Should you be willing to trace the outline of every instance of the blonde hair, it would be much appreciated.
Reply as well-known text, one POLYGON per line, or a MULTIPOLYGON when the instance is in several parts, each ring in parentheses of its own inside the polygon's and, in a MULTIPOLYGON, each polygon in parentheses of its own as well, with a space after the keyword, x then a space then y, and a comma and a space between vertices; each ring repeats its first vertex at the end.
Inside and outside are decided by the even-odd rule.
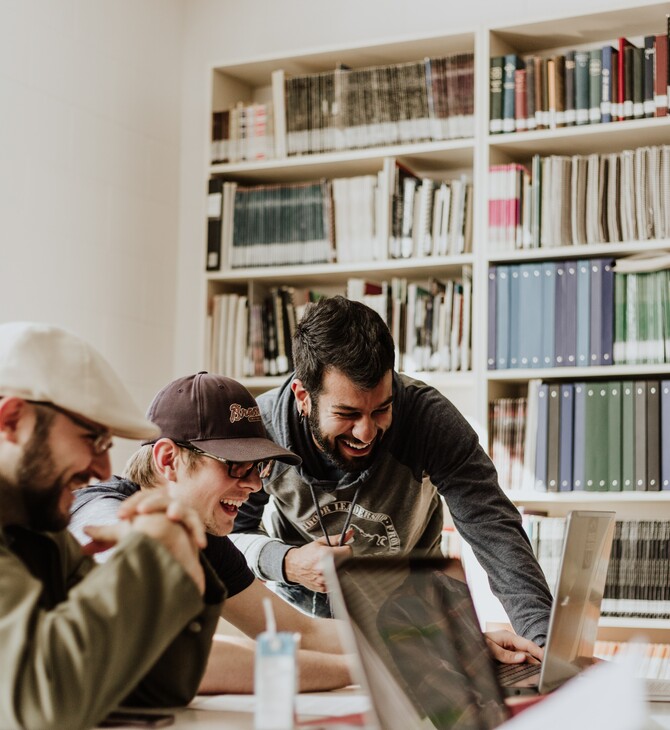
MULTIPOLYGON (((132 481, 139 485, 143 489, 156 487, 159 480, 159 475, 156 468, 153 456, 153 444, 147 444, 138 449, 128 460, 122 472, 123 477, 132 481)), ((183 447, 179 446, 180 452, 184 457, 188 474, 194 471, 199 461, 199 456, 190 450, 183 447)))

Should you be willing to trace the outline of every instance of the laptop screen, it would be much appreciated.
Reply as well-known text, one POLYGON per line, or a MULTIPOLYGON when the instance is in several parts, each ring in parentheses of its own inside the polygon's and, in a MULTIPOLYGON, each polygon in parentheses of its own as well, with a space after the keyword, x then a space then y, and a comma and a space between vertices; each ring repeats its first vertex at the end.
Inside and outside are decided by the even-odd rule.
POLYGON ((540 681, 540 691, 544 693, 556 688, 591 664, 592 660, 615 526, 615 513, 603 511, 572 511, 568 516, 557 586, 550 619, 550 623, 540 681))
POLYGON ((508 716, 467 586, 448 574, 450 561, 442 558, 372 557, 347 559, 336 567, 336 584, 332 591, 337 616, 351 622, 357 650, 365 676, 365 684, 382 727, 386 730, 407 729, 407 716, 400 721, 393 697, 393 686, 409 700, 420 723, 411 727, 487 730, 501 724, 508 716))

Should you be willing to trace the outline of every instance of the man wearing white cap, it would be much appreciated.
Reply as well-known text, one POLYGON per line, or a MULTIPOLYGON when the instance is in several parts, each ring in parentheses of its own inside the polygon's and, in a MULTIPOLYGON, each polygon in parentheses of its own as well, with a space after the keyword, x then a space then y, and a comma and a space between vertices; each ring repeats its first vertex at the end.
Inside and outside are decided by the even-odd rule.
MULTIPOLYGON (((261 477, 272 472, 274 462, 296 465, 301 462, 298 456, 268 439, 256 401, 246 388, 232 378, 201 372, 173 380, 156 394, 146 416, 160 428, 160 438, 149 440, 129 459, 124 476, 80 490, 75 493, 70 530, 82 541, 86 540, 85 526, 91 524, 116 524, 119 507, 140 493, 151 493, 158 487, 167 487, 198 512, 208 532, 208 544, 203 553, 226 587, 228 594, 221 615, 249 637, 216 637, 200 690, 204 692, 252 692, 254 673, 254 638, 264 629, 263 598, 271 600, 278 630, 301 633, 301 648, 298 659, 300 688, 304 691, 330 689, 348 684, 350 680, 348 660, 342 654, 335 620, 313 618, 299 611, 272 592, 254 577, 243 556, 228 538, 239 508, 250 495, 261 488, 261 477)), ((101 561, 109 558, 110 552, 100 552, 96 558, 101 561)))
POLYGON ((117 525, 86 530, 95 543, 117 544, 114 558, 98 568, 66 530, 73 490, 86 484, 92 474, 106 479, 110 472, 108 453, 113 436, 148 440, 158 435, 158 429, 144 418, 107 362, 89 344, 59 328, 33 323, 0 324, 0 657, 0 728, 76 729, 93 726, 118 705, 157 706, 184 704, 194 695, 204 670, 224 591, 199 551, 206 543, 201 522, 192 510, 164 493, 129 501, 117 525))

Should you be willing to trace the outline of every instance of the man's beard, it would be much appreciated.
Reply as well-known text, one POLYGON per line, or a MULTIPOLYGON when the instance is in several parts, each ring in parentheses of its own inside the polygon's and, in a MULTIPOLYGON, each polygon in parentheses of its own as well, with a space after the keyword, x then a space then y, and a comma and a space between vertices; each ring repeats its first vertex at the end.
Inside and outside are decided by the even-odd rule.
POLYGON ((378 443, 375 443, 369 455, 362 457, 358 457, 344 458, 337 447, 337 439, 330 439, 324 435, 319 426, 319 412, 317 399, 312 399, 312 406, 309 414, 307 418, 310 430, 315 441, 329 461, 343 471, 350 473, 355 473, 363 471, 369 468, 375 460, 378 443))
POLYGON ((14 518, 13 523, 39 531, 58 531, 64 529, 69 522, 69 514, 63 514, 60 510, 61 495, 67 487, 63 482, 62 475, 54 480, 55 468, 53 457, 48 445, 48 436, 52 419, 46 414, 38 409, 34 431, 26 447, 17 470, 16 480, 12 483, 0 477, 0 492, 3 500, 14 501, 14 505, 8 505, 14 518))

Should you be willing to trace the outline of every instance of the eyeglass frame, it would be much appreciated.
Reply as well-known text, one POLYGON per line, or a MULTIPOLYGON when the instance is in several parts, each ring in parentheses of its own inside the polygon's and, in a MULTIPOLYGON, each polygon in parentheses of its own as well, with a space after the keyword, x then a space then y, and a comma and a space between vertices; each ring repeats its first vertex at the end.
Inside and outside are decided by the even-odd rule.
POLYGON ((173 441, 176 445, 198 455, 205 456, 227 465, 228 469, 228 475, 234 479, 247 479, 252 473, 255 468, 260 478, 267 478, 271 473, 275 463, 276 459, 266 459, 251 461, 236 461, 227 459, 210 453, 199 448, 189 442, 173 441), (244 464, 250 464, 244 473, 240 474, 234 474, 233 471, 236 465, 240 466, 244 464))
POLYGON ((99 456, 104 454, 110 450, 113 444, 113 436, 108 429, 97 430, 90 422, 68 410, 60 407, 48 401, 28 401, 33 404, 45 407, 63 415, 79 427, 85 430, 92 437, 91 448, 95 456, 99 456))

